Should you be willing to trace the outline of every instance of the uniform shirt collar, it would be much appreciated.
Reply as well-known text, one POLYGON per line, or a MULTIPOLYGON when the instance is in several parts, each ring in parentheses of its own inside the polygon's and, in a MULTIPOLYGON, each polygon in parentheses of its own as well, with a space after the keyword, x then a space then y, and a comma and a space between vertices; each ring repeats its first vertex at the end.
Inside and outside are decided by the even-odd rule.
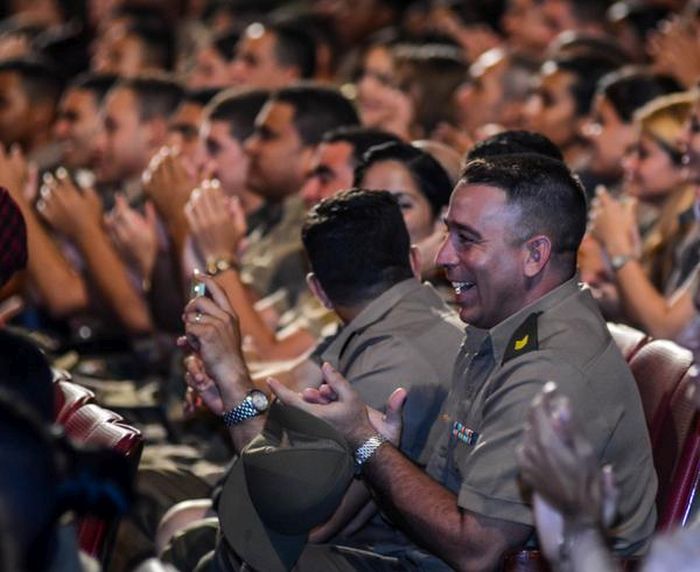
POLYGON ((495 363, 501 363, 514 333, 530 315, 545 312, 580 290, 578 274, 555 288, 534 302, 528 305, 490 329, 482 339, 482 343, 490 342, 494 356, 495 363))
POLYGON ((416 278, 411 278, 398 283, 371 302, 352 320, 344 326, 322 354, 322 360, 337 363, 349 339, 357 332, 381 320, 402 298, 411 293, 424 287, 416 278))

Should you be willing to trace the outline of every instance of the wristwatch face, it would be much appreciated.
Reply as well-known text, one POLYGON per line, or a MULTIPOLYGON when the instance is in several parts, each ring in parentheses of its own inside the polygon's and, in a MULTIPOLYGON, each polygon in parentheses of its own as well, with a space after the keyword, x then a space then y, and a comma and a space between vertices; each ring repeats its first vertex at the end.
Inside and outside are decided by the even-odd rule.
POLYGON ((252 390, 249 394, 250 400, 257 411, 262 412, 267 409, 269 404, 269 400, 266 394, 261 391, 257 390, 252 390))

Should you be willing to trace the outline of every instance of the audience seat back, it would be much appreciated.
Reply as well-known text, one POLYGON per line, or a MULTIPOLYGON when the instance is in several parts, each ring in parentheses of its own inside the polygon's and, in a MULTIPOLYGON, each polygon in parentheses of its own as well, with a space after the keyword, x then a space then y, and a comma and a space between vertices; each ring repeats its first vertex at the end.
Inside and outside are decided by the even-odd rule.
MULTIPOLYGON (((56 391, 61 394, 61 406, 58 411, 56 420, 63 428, 67 436, 76 444, 109 448, 122 454, 129 460, 130 468, 135 477, 143 446, 143 438, 141 432, 127 424, 120 415, 93 403, 94 395, 91 391, 75 384, 61 379, 55 382, 56 391)), ((82 550, 101 561, 103 565, 107 564, 118 521, 89 516, 85 516, 78 519, 77 525, 79 546, 82 550)))

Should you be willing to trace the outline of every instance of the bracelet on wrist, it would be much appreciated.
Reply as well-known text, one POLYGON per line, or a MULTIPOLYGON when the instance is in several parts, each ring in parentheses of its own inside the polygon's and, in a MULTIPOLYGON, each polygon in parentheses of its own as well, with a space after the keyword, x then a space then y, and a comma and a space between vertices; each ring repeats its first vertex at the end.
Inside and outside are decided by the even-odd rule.
POLYGON ((219 257, 215 258, 213 257, 207 259, 206 264, 206 274, 212 277, 216 276, 221 273, 230 269, 237 269, 235 262, 232 258, 223 257, 219 257))
POLYGON ((383 444, 389 442, 389 440, 379 433, 375 433, 362 443, 355 451, 354 456, 356 471, 359 474, 362 468, 383 444))

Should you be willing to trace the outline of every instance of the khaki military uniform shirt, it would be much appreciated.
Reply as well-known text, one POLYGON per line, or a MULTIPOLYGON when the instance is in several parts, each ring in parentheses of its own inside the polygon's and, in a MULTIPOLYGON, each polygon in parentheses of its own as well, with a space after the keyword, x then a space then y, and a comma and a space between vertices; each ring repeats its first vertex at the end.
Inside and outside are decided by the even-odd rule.
POLYGON ((321 361, 329 361, 350 381, 366 403, 375 408, 383 409, 388 398, 397 387, 408 388, 408 397, 404 409, 404 428, 402 436, 402 450, 415 459, 423 446, 449 386, 452 366, 463 336, 462 325, 455 313, 447 307, 433 288, 410 278, 395 285, 369 304, 349 323, 317 354, 321 361))
POLYGON ((452 389, 433 429, 426 450, 427 472, 457 494, 459 506, 472 512, 512 522, 534 525, 531 507, 519 480, 516 452, 531 401, 546 381, 553 380, 570 399, 579 422, 602 464, 611 463, 620 488, 619 520, 611 531, 614 547, 621 555, 642 552, 655 526, 655 497, 657 484, 643 410, 635 381, 610 335, 591 295, 572 279, 488 331, 467 326, 466 337, 456 361, 452 389))
POLYGON ((284 201, 278 222, 271 225, 261 225, 248 236, 248 245, 240 259, 241 279, 263 298, 281 288, 285 288, 289 292, 290 304, 294 304, 299 293, 306 288, 305 277, 306 271, 301 240, 301 228, 306 211, 303 201, 299 196, 293 196, 284 201))

